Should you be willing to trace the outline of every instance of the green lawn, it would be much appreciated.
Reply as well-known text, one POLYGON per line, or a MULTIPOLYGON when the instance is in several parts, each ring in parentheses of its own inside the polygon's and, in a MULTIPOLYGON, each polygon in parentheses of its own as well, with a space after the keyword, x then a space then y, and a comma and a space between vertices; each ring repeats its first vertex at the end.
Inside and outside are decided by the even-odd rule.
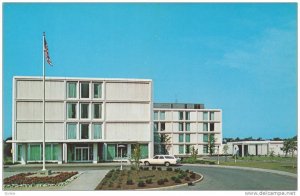
POLYGON ((234 159, 230 158, 229 158, 227 162, 223 161, 220 161, 220 165, 236 166, 247 167, 248 167, 277 170, 282 171, 293 173, 297 173, 297 160, 296 158, 286 157, 267 157, 263 156, 259 157, 260 156, 256 156, 252 157, 247 157, 236 159, 238 160, 235 164, 234 159))

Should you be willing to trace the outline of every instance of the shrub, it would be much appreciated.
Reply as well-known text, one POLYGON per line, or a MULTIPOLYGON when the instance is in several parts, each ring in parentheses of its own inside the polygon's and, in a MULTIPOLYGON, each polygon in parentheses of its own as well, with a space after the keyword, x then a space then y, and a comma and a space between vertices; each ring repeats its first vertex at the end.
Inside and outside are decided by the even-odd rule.
POLYGON ((156 170, 156 167, 154 166, 152 166, 152 170, 156 170))
POLYGON ((152 179, 150 178, 151 179, 146 179, 146 183, 148 184, 152 184, 152 179))
POLYGON ((164 179, 159 179, 157 182, 158 185, 163 185, 164 183, 164 179))
POLYGON ((185 173, 181 173, 177 176, 182 179, 188 176, 187 175, 186 173, 185 173))
POLYGON ((138 168, 141 170, 145 170, 144 169, 142 166, 138 168))
POLYGON ((109 187, 113 187, 113 183, 111 181, 108 186, 109 187))
POLYGON ((195 179, 196 177, 195 173, 192 173, 190 176, 190 178, 195 179))
POLYGON ((141 181, 138 182, 138 187, 144 187, 145 186, 145 182, 141 180, 141 181))
POLYGON ((164 178, 164 182, 168 182, 170 181, 166 178, 164 178))
POLYGON ((165 170, 168 171, 172 171, 174 170, 170 167, 169 167, 165 170))
POLYGON ((176 178, 175 181, 175 183, 181 183, 181 180, 178 178, 176 178))
POLYGON ((136 170, 136 167, 132 166, 129 168, 132 170, 136 170))
POLYGON ((158 171, 162 171, 162 168, 160 167, 157 168, 158 171))
POLYGON ((174 171, 177 173, 181 171, 181 169, 180 168, 176 168, 174 171))
POLYGON ((171 180, 175 181, 176 180, 176 176, 172 176, 171 179, 171 180))
POLYGON ((186 176, 188 177, 185 177, 186 182, 187 181, 190 181, 190 177, 186 176))
POLYGON ((148 171, 149 169, 149 167, 144 167, 144 171, 148 171))
POLYGON ((131 179, 127 179, 127 180, 126 184, 129 185, 133 185, 133 180, 131 179))

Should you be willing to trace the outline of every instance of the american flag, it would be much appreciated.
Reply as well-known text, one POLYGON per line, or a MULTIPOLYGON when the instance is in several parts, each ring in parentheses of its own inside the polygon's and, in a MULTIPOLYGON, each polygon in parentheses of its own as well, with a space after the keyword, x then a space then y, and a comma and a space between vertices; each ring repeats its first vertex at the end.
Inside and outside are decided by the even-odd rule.
POLYGON ((46 38, 44 38, 44 51, 46 58, 48 64, 52 66, 52 63, 49 55, 48 46, 46 40, 46 38))

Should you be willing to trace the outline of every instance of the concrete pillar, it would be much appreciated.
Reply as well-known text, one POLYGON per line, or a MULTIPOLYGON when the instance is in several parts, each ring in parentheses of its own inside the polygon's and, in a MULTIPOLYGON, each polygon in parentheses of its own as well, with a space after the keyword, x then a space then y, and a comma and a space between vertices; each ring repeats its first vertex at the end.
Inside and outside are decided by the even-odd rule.
POLYGON ((103 146, 103 157, 104 161, 107 161, 107 143, 104 143, 103 146))
POLYGON ((127 158, 130 159, 131 159, 131 144, 127 144, 127 158))
POLYGON ((98 143, 93 143, 93 162, 95 165, 98 161, 98 143))
POLYGON ((62 164, 63 160, 63 144, 60 144, 59 142, 58 147, 58 164, 62 164))
POLYGON ((21 164, 25 165, 27 162, 27 144, 22 144, 21 149, 22 147, 21 154, 22 152, 21 159, 21 164))
POLYGON ((242 144, 242 157, 244 157, 244 144, 242 144))
POLYGON ((61 160, 65 163, 68 163, 67 150, 67 144, 65 143, 64 142, 62 147, 63 149, 62 148, 63 156, 62 154, 63 160, 61 160))

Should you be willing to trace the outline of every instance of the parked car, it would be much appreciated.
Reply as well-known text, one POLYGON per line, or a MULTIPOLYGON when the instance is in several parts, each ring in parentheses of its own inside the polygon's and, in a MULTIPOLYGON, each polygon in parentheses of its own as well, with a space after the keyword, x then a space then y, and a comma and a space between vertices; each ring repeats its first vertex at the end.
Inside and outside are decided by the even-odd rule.
POLYGON ((164 166, 176 165, 179 161, 175 156, 171 155, 156 155, 152 158, 148 159, 141 159, 140 162, 145 165, 147 166, 152 165, 166 165, 164 166))

